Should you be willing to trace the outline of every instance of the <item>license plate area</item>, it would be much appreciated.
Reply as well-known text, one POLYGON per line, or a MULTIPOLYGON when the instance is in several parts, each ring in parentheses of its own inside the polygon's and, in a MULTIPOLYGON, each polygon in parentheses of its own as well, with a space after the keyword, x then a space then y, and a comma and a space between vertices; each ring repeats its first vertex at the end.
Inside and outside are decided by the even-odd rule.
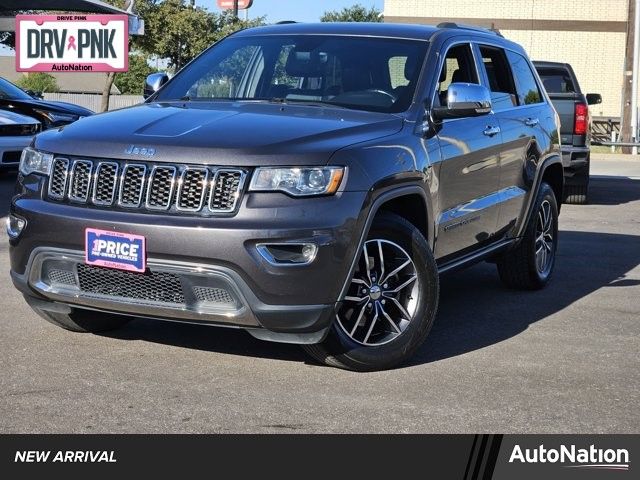
POLYGON ((144 236, 112 231, 107 231, 88 227, 85 231, 85 264, 134 272, 145 272, 146 268, 146 244, 144 236))

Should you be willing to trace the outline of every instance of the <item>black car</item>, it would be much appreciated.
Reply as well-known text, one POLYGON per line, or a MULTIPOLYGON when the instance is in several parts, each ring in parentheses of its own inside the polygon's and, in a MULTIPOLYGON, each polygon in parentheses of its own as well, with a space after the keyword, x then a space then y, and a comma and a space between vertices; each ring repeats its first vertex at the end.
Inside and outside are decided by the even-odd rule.
POLYGON ((547 93, 559 115, 561 126, 561 147, 565 177, 565 203, 584 204, 588 202, 588 192, 590 176, 591 119, 589 105, 602 103, 602 95, 595 93, 583 94, 571 64, 543 61, 533 61, 547 93))
POLYGON ((14 112, 20 114, 29 116, 40 121, 45 129, 66 125, 84 117, 95 114, 91 110, 70 103, 54 101, 48 101, 35 98, 4 78, 0 77, 0 109, 14 112))
MULTIPOLYGON (((8 222, 12 280, 34 310, 45 319, 70 331, 93 332, 117 328, 135 316, 245 329, 259 339, 302 344, 314 358, 330 365, 357 370, 387 369, 410 358, 428 335, 438 307, 440 273, 485 260, 495 262, 501 279, 511 288, 540 289, 548 283, 554 269, 563 176, 558 118, 523 48, 490 31, 447 24, 435 27, 409 25, 325 23, 276 25, 240 31, 208 49, 139 106, 94 116, 60 129, 44 131, 22 155, 17 193, 12 200, 8 222)), ((165 82, 156 75, 149 79, 149 90, 165 82)))

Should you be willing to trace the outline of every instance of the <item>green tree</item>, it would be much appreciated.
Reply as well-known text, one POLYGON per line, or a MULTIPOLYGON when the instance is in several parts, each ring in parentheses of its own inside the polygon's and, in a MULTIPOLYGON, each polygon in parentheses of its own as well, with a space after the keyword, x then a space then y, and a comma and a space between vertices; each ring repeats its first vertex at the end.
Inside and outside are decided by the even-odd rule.
POLYGON ((19 79, 16 83, 18 86, 25 90, 29 90, 40 93, 49 92, 58 92, 59 88, 57 84, 56 78, 49 74, 42 72, 33 72, 26 75, 19 79))
POLYGON ((382 22, 384 17, 383 17, 382 12, 373 6, 368 9, 364 6, 360 4, 356 4, 352 6, 343 8, 341 11, 327 11, 322 15, 321 20, 323 22, 382 22))
POLYGON ((148 65, 146 56, 138 53, 130 53, 129 58, 129 68, 128 72, 119 73, 115 78, 115 84, 122 94, 131 95, 141 95, 143 88, 145 78, 150 74, 157 70, 148 65))

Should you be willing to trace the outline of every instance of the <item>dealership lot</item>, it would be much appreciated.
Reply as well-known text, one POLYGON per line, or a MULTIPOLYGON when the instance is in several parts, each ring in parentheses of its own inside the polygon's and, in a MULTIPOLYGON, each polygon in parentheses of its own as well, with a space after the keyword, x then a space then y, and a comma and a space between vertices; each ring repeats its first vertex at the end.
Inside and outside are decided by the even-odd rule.
MULTIPOLYGON (((65 432, 81 433, 118 432, 156 433, 165 432, 456 432, 483 431, 514 432, 637 432, 640 424, 640 377, 638 357, 640 350, 640 160, 607 158, 594 161, 591 204, 586 206, 564 205, 560 218, 561 237, 555 277, 550 287, 540 292, 509 291, 502 286, 492 265, 484 264, 443 277, 440 313, 430 337, 410 364, 394 371, 358 374, 315 365, 295 346, 263 343, 240 331, 140 320, 106 336, 73 334, 52 326, 33 314, 10 284, 6 236, 0 245, 0 296, 3 302, 0 324, 0 433, 65 432)), ((12 175, 0 179, 0 217, 5 216, 14 180, 12 175)))

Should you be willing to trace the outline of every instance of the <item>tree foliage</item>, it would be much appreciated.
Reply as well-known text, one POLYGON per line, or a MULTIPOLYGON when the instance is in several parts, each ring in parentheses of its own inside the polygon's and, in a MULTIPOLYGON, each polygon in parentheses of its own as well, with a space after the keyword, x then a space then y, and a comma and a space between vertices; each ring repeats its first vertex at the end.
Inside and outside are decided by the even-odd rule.
POLYGON ((129 56, 129 69, 127 72, 119 73, 115 79, 115 84, 122 94, 129 95, 141 95, 142 93, 144 82, 148 75, 156 71, 156 69, 151 67, 147 62, 146 56, 138 53, 131 53, 129 56))
POLYGON ((49 74, 42 72, 35 72, 26 74, 15 83, 24 90, 30 90, 39 93, 45 93, 58 92, 59 88, 57 84, 56 78, 49 74))
POLYGON ((140 47, 149 54, 158 56, 168 60, 170 68, 178 70, 213 43, 240 29, 264 24, 264 19, 260 18, 248 21, 233 18, 232 14, 225 12, 219 14, 210 12, 201 8, 192 8, 186 5, 180 0, 165 0, 151 6, 144 17, 146 34, 140 41, 140 47))
POLYGON ((339 11, 327 11, 322 15, 321 20, 323 22, 383 22, 383 17, 382 12, 373 6, 368 9, 364 6, 360 4, 356 4, 350 7, 346 7, 339 11))

